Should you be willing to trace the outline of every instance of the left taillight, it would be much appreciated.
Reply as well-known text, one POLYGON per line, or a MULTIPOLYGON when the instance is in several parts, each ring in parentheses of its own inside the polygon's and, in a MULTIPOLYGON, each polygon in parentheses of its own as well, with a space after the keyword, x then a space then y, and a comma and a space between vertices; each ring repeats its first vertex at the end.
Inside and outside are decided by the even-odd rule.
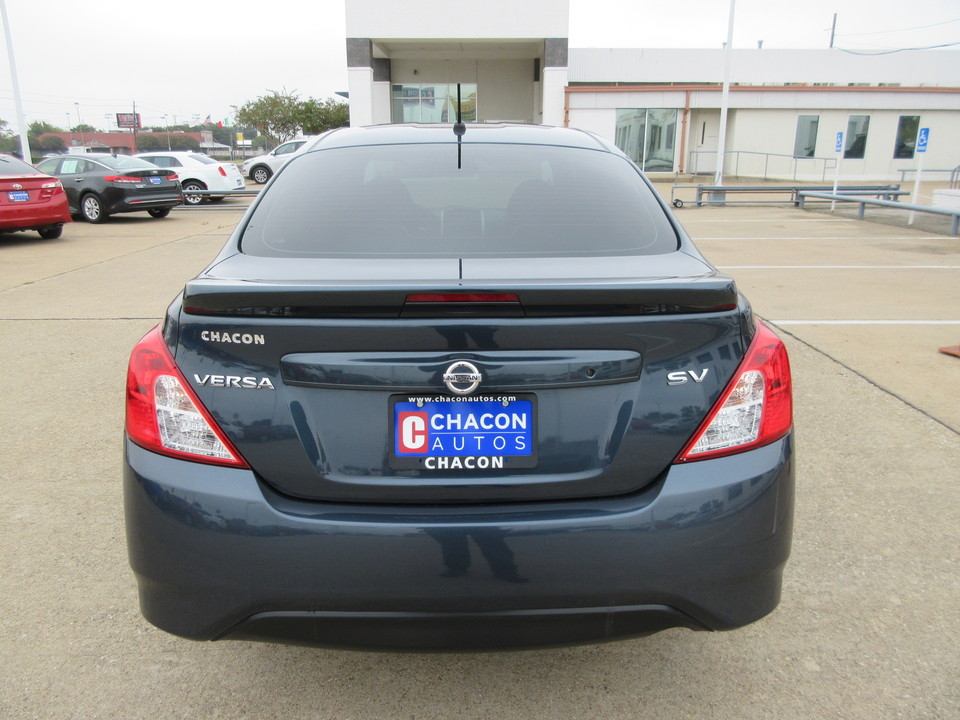
POLYGON ((64 192, 62 183, 58 181, 51 182, 48 182, 41 185, 41 189, 39 197, 41 200, 48 199, 64 192))
POLYGON ((792 427, 792 382, 788 356, 784 344, 768 326, 758 322, 756 332, 744 359, 726 388, 703 423, 677 458, 676 462, 689 462, 738 453, 766 445, 784 437, 792 427))
POLYGON ((222 165, 219 165, 218 168, 219 174, 224 177, 228 176, 227 175, 226 171, 222 165))
POLYGON ((182 459, 212 464, 247 468, 247 464, 194 393, 177 366, 166 345, 159 326, 148 332, 132 351, 128 368, 126 392, 126 433, 134 443, 151 451, 182 459))

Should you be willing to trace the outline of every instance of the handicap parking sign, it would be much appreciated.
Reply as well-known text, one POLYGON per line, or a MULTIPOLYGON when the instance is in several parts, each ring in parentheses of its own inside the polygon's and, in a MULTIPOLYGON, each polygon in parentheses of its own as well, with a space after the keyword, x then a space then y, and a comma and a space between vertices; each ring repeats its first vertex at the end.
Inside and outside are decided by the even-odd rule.
POLYGON ((928 140, 929 136, 929 128, 921 128, 919 131, 916 150, 919 153, 923 153, 927 151, 928 140))

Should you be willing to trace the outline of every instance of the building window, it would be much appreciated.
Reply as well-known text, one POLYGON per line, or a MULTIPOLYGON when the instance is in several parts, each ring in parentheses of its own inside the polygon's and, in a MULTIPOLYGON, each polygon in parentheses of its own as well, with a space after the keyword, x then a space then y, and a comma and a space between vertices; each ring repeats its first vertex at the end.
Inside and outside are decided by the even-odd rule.
MULTIPOLYGON (((392 123, 454 123, 457 118, 457 83, 425 83, 415 84, 392 85, 392 123)), ((477 122, 477 84, 461 83, 461 120, 466 123, 477 122)))
POLYGON ((870 116, 866 115, 851 115, 848 119, 847 133, 845 141, 845 147, 844 158, 856 158, 860 159, 864 158, 868 132, 870 116))
POLYGON ((818 130, 819 119, 819 115, 799 115, 798 120, 795 141, 795 145, 793 155, 798 158, 809 157, 814 157, 818 130))
POLYGON ((900 116, 895 143, 894 158, 913 159, 915 152, 920 120, 920 116, 900 116))
POLYGON ((617 109, 616 145, 646 172, 673 172, 675 162, 675 142, 678 113, 677 109, 639 109, 617 109))

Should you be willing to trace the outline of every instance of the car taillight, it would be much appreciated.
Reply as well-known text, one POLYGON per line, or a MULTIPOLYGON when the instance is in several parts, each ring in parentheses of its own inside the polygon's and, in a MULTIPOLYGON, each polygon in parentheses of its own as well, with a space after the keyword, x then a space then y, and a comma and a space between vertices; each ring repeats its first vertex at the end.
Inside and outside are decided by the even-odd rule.
POLYGON ((109 182, 120 183, 143 183, 145 179, 141 177, 129 176, 124 176, 105 176, 104 179, 109 182))
POLYGON ((39 198, 42 200, 48 199, 56 195, 64 192, 62 183, 58 181, 54 182, 50 182, 42 184, 39 198))
POLYGON ((179 180, 179 176, 175 173, 171 173, 171 174, 165 176, 168 181, 175 181, 179 180))
POLYGON ((692 439, 677 458, 676 462, 688 462, 733 454, 766 445, 785 436, 792 428, 792 384, 788 356, 784 344, 766 325, 758 322, 756 332, 745 357, 730 383, 692 439))
POLYGON ((218 166, 218 170, 221 175, 222 176, 226 178, 227 174, 223 166, 221 165, 222 166, 218 166))
POLYGON ((178 458, 206 463, 245 468, 249 466, 220 429, 194 393, 178 368, 168 349, 158 326, 145 335, 132 352, 128 368, 126 394, 126 433, 134 443, 151 451, 178 458))

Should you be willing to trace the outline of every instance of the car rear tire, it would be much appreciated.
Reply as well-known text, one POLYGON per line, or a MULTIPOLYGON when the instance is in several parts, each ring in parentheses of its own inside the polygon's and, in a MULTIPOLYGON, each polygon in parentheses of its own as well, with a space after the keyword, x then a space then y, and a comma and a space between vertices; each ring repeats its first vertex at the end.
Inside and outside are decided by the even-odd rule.
POLYGON ((58 239, 62 234, 63 224, 56 224, 38 229, 38 233, 42 239, 58 239))
POLYGON ((193 180, 189 180, 181 184, 184 200, 184 204, 188 206, 196 206, 201 204, 204 200, 204 196, 192 193, 200 191, 206 190, 206 186, 198 181, 193 180))
POLYGON ((167 217, 171 213, 171 208, 153 208, 147 210, 148 214, 152 217, 158 219, 167 217))
POLYGON ((97 224, 105 222, 108 217, 99 198, 93 194, 87 194, 81 198, 80 204, 81 214, 84 219, 93 224, 97 224))
POLYGON ((271 170, 264 166, 256 166, 251 172, 250 177, 258 184, 265 184, 270 178, 272 174, 271 170))

